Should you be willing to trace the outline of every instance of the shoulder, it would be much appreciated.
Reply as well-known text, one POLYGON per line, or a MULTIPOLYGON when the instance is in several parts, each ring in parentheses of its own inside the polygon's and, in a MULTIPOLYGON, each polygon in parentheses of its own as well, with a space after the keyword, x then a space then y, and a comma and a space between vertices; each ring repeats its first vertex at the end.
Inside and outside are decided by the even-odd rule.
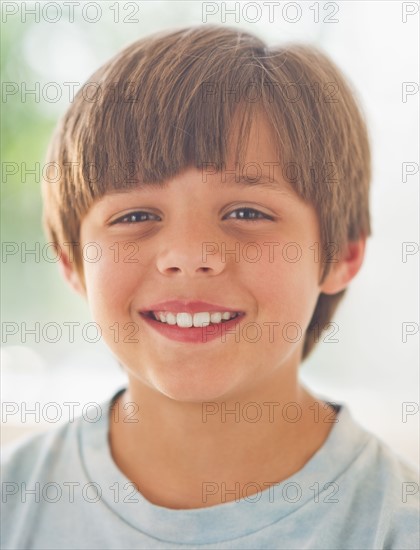
POLYGON ((107 441, 106 434, 110 407, 115 398, 126 389, 124 387, 100 404, 96 403, 95 410, 96 416, 92 417, 88 414, 76 416, 64 423, 44 432, 30 435, 25 437, 21 440, 5 445, 1 450, 1 464, 3 480, 11 484, 31 481, 48 483, 52 479, 70 479, 71 475, 78 474, 82 477, 86 478, 82 463, 83 450, 87 447, 92 447, 94 452, 103 452, 107 441))
POLYGON ((84 460, 87 451, 93 457, 94 465, 102 463, 101 459, 106 451, 109 404, 108 400, 97 408, 98 414, 94 419, 88 415, 75 417, 65 423, 43 432, 30 435, 4 446, 1 450, 2 488, 1 511, 3 522, 0 538, 0 546, 6 548, 39 548, 53 547, 54 534, 49 531, 52 524, 56 527, 59 537, 68 532, 68 518, 84 518, 85 511, 83 507, 85 490, 91 484, 84 460))
POLYGON ((360 439, 363 443, 353 459, 349 468, 342 473, 341 479, 343 486, 348 492, 348 501, 347 521, 356 528, 361 525, 367 530, 375 532, 373 547, 390 549, 419 549, 419 522, 420 510, 419 487, 419 474, 414 464, 394 452, 392 448, 378 437, 355 422, 351 419, 354 429, 359 431, 360 439))
POLYGON ((71 479, 70 472, 71 465, 74 461, 77 451, 74 425, 64 424, 44 432, 28 435, 16 442, 9 443, 2 448, 1 461, 2 482, 1 487, 1 513, 3 520, 3 527, 1 531, 1 547, 15 548, 28 547, 22 540, 26 540, 27 531, 23 526, 30 526, 35 531, 38 514, 48 506, 48 496, 52 486, 61 488, 63 480, 71 479))
POLYGON ((383 547, 393 549, 401 548, 408 549, 415 549, 420 547, 420 531, 419 524, 420 520, 419 473, 413 464, 398 455, 387 445, 381 441, 377 439, 377 484, 383 486, 382 503, 385 518, 388 517, 389 521, 388 527, 384 535, 383 547))
MULTIPOLYGON (((107 428, 109 409, 113 399, 125 389, 121 389, 113 396, 99 404, 94 402, 96 416, 92 417, 88 414, 75 416, 66 422, 40 433, 28 435, 18 441, 7 444, 1 448, 1 465, 4 479, 17 479, 24 480, 34 475, 38 478, 42 478, 43 474, 51 475, 60 472, 73 471, 80 461, 83 444, 88 445, 98 444, 94 436, 103 428, 107 428), (81 433, 86 434, 83 442, 81 433)), ((106 438, 100 443, 105 444, 106 438)))
POLYGON ((39 433, 27 435, 23 438, 5 445, 2 449, 1 456, 1 461, 2 477, 5 482, 20 482, 28 480, 34 475, 39 479, 45 471, 51 471, 72 449, 74 450, 77 444, 76 427, 78 423, 76 419, 74 424, 67 423, 39 433))

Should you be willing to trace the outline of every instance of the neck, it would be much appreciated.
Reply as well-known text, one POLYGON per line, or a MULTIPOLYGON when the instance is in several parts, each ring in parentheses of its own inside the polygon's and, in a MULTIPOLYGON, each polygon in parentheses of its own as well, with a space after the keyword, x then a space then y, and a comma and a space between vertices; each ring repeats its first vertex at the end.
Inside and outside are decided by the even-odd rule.
POLYGON ((299 384, 296 375, 294 378, 274 380, 243 392, 206 402, 182 402, 171 399, 134 379, 130 380, 129 387, 116 401, 110 416, 110 443, 112 456, 118 467, 137 487, 144 497, 152 503, 170 508, 201 508, 240 498, 242 487, 252 481, 255 491, 264 489, 287 478, 302 468, 325 440, 334 424, 334 411, 323 402, 318 400, 299 384))

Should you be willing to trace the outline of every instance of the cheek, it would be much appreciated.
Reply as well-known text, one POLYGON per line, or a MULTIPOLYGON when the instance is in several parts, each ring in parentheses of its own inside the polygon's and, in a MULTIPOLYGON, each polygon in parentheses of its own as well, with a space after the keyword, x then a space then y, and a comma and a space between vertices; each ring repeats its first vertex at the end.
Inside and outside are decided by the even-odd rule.
POLYGON ((303 331, 309 322, 318 297, 318 281, 319 265, 315 263, 313 253, 307 246, 285 243, 276 248, 272 255, 267 254, 265 258, 248 266, 246 270, 249 288, 253 288, 258 306, 258 313, 272 321, 276 321, 282 324, 291 323, 298 323, 303 331))
POLYGON ((89 305, 93 316, 98 323, 104 320, 111 322, 126 318, 130 313, 129 309, 142 275, 143 269, 139 261, 127 261, 125 257, 117 254, 114 250, 110 250, 108 246, 103 246, 101 258, 95 262, 84 261, 85 278, 89 305))

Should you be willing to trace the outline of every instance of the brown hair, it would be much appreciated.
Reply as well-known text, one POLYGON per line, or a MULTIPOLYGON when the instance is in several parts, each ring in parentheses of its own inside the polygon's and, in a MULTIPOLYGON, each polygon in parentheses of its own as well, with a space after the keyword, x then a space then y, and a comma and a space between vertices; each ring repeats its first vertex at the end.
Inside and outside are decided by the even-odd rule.
MULTIPOLYGON (((111 190, 128 189, 144 184, 160 184, 188 167, 202 168, 210 159, 220 170, 226 159, 229 133, 235 113, 241 113, 236 159, 242 160, 253 117, 258 112, 267 114, 275 140, 278 157, 297 193, 316 207, 320 225, 323 268, 322 281, 331 267, 326 252, 328 243, 336 243, 340 250, 347 242, 370 234, 369 206, 370 152, 367 131, 353 92, 340 71, 328 57, 312 46, 293 44, 270 48, 256 36, 238 29, 207 25, 158 33, 134 42, 98 69, 80 91, 57 127, 47 154, 47 162, 59 167, 59 180, 43 178, 44 224, 48 236, 55 245, 78 242, 81 221, 93 202, 111 190)), ((321 294, 305 336, 303 359, 308 355, 324 327, 328 324, 345 290, 333 295, 321 294)), ((74 247, 76 267, 83 279, 82 259, 79 249, 74 247)))

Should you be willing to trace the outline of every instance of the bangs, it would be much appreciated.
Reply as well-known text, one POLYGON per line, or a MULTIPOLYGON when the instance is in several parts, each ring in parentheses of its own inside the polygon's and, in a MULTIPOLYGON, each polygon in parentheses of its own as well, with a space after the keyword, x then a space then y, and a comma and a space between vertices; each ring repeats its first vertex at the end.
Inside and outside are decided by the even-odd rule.
POLYGON ((226 163, 228 154, 233 154, 235 162, 242 166, 247 148, 252 121, 257 111, 264 112, 264 104, 272 103, 271 90, 267 83, 267 70, 258 58, 264 54, 264 46, 256 38, 239 35, 236 46, 232 42, 232 33, 220 31, 220 38, 216 43, 209 29, 206 45, 206 32, 200 29, 200 41, 196 40, 194 31, 173 33, 161 44, 162 33, 152 40, 140 41, 121 52, 93 75, 76 97, 75 102, 64 120, 63 130, 71 139, 77 165, 73 166, 73 178, 64 173, 63 182, 69 204, 81 217, 94 201, 110 191, 128 189, 149 184, 159 185, 191 166, 203 171, 210 164, 215 171, 221 171, 226 163))

